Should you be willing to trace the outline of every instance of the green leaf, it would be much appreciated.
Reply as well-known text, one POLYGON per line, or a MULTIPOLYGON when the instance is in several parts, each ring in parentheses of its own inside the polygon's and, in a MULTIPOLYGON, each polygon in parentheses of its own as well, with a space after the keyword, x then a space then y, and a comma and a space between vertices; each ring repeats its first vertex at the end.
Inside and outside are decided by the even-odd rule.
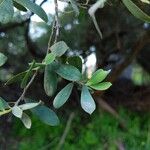
POLYGON ((12 107, 12 114, 15 116, 19 118, 22 118, 23 110, 17 106, 13 106, 15 107, 12 107))
POLYGON ((0 98, 0 110, 2 111, 9 108, 9 106, 7 102, 1 97, 0 98))
POLYGON ((73 88, 73 83, 70 83, 62 89, 56 96, 53 102, 53 106, 56 108, 60 108, 63 104, 64 106, 64 102, 65 104, 66 102, 70 96, 73 88))
POLYGON ((78 15, 79 17, 79 12, 80 14, 79 9, 75 0, 69 0, 74 11, 77 17, 78 15))
POLYGON ((5 85, 9 85, 15 82, 21 81, 24 77, 26 75, 27 71, 25 71, 20 73, 16 75, 15 75, 8 80, 5 84, 5 85))
POLYGON ((33 70, 35 63, 35 59, 32 63, 32 64, 27 72, 24 77, 21 83, 21 88, 25 88, 28 82, 29 78, 30 77, 32 73, 32 68, 33 70))
POLYGON ((143 21, 146 22, 150 23, 150 16, 148 15, 144 12, 136 5, 130 0, 122 0, 124 4, 127 8, 134 16, 143 21))
POLYGON ((0 67, 5 64, 6 60, 7 62, 7 57, 2 53, 0 51, 0 67))
POLYGON ((82 59, 78 56, 72 56, 74 57, 69 57, 67 61, 68 61, 69 64, 79 69, 80 72, 82 72, 82 59))
POLYGON ((94 85, 90 85, 90 87, 96 90, 101 90, 99 91, 106 90, 109 88, 111 87, 109 86, 113 85, 109 82, 101 82, 103 83, 99 83, 94 85))
POLYGON ((59 57, 63 55, 69 48, 64 41, 60 41, 56 43, 50 47, 51 52, 57 56, 59 57))
POLYGON ((76 67, 66 64, 64 65, 60 65, 58 69, 56 71, 57 75, 58 74, 63 78, 70 81, 79 81, 80 80, 82 76, 80 72, 76 67))
POLYGON ((44 77, 44 89, 46 93, 48 96, 52 96, 56 91, 58 82, 58 78, 56 73, 54 72, 55 64, 53 63, 49 65, 48 64, 45 68, 44 77))
POLYGON ((31 109, 38 106, 41 102, 37 102, 39 103, 29 103, 23 104, 18 106, 20 109, 25 110, 31 109))
POLYGON ((12 0, 4 0, 0 5, 0 22, 3 23, 7 23, 12 20, 14 13, 13 4, 12 0))
POLYGON ((87 87, 88 86, 83 85, 81 93, 81 107, 82 107, 84 111, 90 114, 92 114, 95 109, 96 109, 96 105, 95 102, 92 97, 87 87))
POLYGON ((88 80, 87 85, 93 85, 98 83, 104 80, 110 72, 110 70, 106 71, 102 70, 104 69, 100 69, 98 70, 92 75, 91 79, 88 80))
POLYGON ((14 7, 21 11, 22 11, 26 12, 27 10, 27 9, 18 3, 14 1, 13 0, 14 7))
POLYGON ((46 14, 44 10, 38 5, 34 3, 30 0, 13 0, 15 1, 21 5, 28 9, 32 12, 39 16, 40 18, 46 22, 48 21, 47 15, 46 14))
POLYGON ((5 0, 0 0, 0 6, 4 1, 5 0))
POLYGON ((36 115, 40 120, 46 124, 53 126, 55 126, 59 124, 59 120, 55 112, 47 107, 45 106, 38 106, 35 108, 31 109, 32 113, 36 115))
POLYGON ((29 128, 30 130, 31 126, 32 123, 30 118, 27 114, 23 113, 22 116, 21 120, 24 125, 28 130, 29 128))
POLYGON ((49 65, 50 64, 55 60, 56 56, 54 53, 50 53, 46 55, 45 60, 46 65, 49 65))

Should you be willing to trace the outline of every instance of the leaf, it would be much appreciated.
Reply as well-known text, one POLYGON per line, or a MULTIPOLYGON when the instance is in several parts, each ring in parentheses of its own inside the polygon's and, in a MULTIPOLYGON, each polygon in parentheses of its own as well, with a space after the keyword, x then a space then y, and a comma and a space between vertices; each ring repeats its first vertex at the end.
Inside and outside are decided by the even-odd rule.
POLYGON ((27 71, 25 71, 20 73, 16 75, 15 75, 8 80, 5 84, 5 85, 9 85, 15 82, 22 80, 25 75, 26 75, 27 71))
POLYGON ((22 11, 26 12, 27 10, 27 9, 18 3, 14 1, 13 2, 13 3, 15 7, 16 8, 21 11, 22 11))
POLYGON ((0 22, 3 23, 7 23, 11 20, 12 20, 14 13, 13 4, 12 0, 4 0, 0 5, 0 22))
POLYGON ((25 7, 31 11, 32 12, 39 16, 40 18, 46 22, 48 21, 48 20, 47 16, 45 12, 41 7, 30 0, 13 0, 15 1, 21 5, 25 7))
POLYGON ((96 109, 96 105, 95 102, 92 97, 87 87, 88 86, 83 85, 81 93, 81 107, 82 107, 84 111, 90 114, 92 114, 95 109, 96 109))
POLYGON ((122 1, 129 11, 136 17, 141 20, 145 22, 150 23, 150 16, 148 15, 144 12, 136 5, 130 0, 122 0, 122 1))
POLYGON ((5 0, 0 0, 0 6, 4 1, 5 0))
POLYGON ((69 48, 64 41, 60 41, 56 43, 50 47, 51 52, 57 56, 59 57, 63 55, 69 48))
POLYGON ((109 82, 101 82, 103 83, 99 83, 94 85, 90 85, 90 87, 96 90, 102 90, 100 91, 104 90, 108 90, 106 89, 110 88, 111 85, 113 85, 109 82))
POLYGON ((53 106, 56 108, 60 108, 63 104, 64 106, 64 102, 65 104, 66 102, 70 96, 73 88, 73 83, 70 83, 62 89, 56 96, 53 102, 53 106))
POLYGON ((0 67, 5 64, 6 60, 7 62, 7 57, 2 53, 0 51, 0 67))
POLYGON ((55 60, 56 56, 54 53, 50 53, 46 55, 45 60, 46 65, 49 65, 50 64, 55 60))
POLYGON ((141 0, 141 2, 145 3, 150 4, 150 1, 148 0, 141 0))
POLYGON ((33 70, 35 63, 35 59, 27 72, 24 77, 21 83, 21 88, 25 88, 29 79, 29 77, 30 77, 32 73, 32 68, 33 70))
POLYGON ((93 85, 98 83, 104 80, 110 72, 112 70, 105 71, 102 69, 97 70, 95 73, 94 72, 92 76, 88 81, 86 85, 93 85))
POLYGON ((70 81, 79 81, 80 80, 82 75, 81 74, 79 70, 75 67, 67 64, 63 65, 60 65, 58 69, 56 71, 57 75, 58 74, 63 78, 70 81))
POLYGON ((40 120, 46 124, 53 126, 55 126, 59 124, 59 120, 55 112, 47 107, 42 105, 41 106, 37 106, 36 108, 31 109, 32 113, 36 115, 40 120))
POLYGON ((23 110, 21 110, 18 106, 14 106, 13 108, 12 106, 12 114, 17 117, 20 118, 22 118, 23 110))
POLYGON ((72 56, 74 57, 69 57, 68 59, 68 63, 73 66, 79 69, 80 72, 82 72, 82 59, 78 56, 72 56))
POLYGON ((28 130, 29 128, 30 130, 31 126, 32 123, 30 118, 27 114, 23 113, 22 116, 21 120, 24 125, 28 130))
POLYGON ((46 93, 48 96, 52 96, 55 92, 57 88, 58 80, 58 79, 57 75, 54 71, 55 66, 53 62, 52 64, 48 65, 45 67, 44 78, 44 89, 46 93))
POLYGON ((39 103, 28 103, 20 105, 19 106, 20 109, 25 110, 31 109, 38 106, 41 102, 37 102, 39 103))
POLYGON ((77 17, 78 15, 79 17, 79 12, 80 14, 79 9, 75 0, 69 0, 74 11, 77 17))
POLYGON ((0 110, 2 111, 9 108, 9 106, 7 102, 1 97, 0 98, 0 110))

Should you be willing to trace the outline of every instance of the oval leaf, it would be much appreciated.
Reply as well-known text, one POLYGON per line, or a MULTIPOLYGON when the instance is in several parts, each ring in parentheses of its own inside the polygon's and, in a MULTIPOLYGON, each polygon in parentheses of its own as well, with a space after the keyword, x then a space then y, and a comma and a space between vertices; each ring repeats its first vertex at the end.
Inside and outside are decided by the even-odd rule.
POLYGON ((50 53, 46 55, 45 60, 46 65, 50 64, 55 60, 56 56, 54 53, 50 53))
POLYGON ((55 126, 59 124, 59 120, 55 112, 47 107, 45 106, 38 106, 35 108, 31 109, 32 113, 36 115, 40 120, 46 124, 53 126, 55 126))
POLYGON ((9 108, 9 105, 8 104, 4 99, 0 97, 0 110, 2 111, 9 108))
POLYGON ((0 52, 0 66, 4 65, 7 60, 7 58, 4 54, 0 52))
POLYGON ((48 21, 47 15, 46 14, 44 10, 39 6, 30 0, 13 0, 15 1, 21 5, 28 9, 32 12, 39 16, 40 18, 46 22, 48 21))
POLYGON ((56 108, 60 108, 63 104, 64 106, 64 102, 65 104, 66 102, 70 96, 73 88, 73 83, 70 83, 62 89, 56 96, 53 102, 53 106, 56 108))
POLYGON ((150 16, 145 13, 136 5, 130 0, 122 0, 124 4, 127 8, 134 16, 143 21, 146 22, 150 23, 150 16))
POLYGON ((99 83, 94 85, 90 85, 90 87, 96 90, 101 90, 99 91, 106 90, 109 88, 111 87, 109 86, 113 85, 109 82, 101 82, 103 83, 99 83))
POLYGON ((51 52, 57 56, 59 57, 63 55, 69 48, 65 42, 64 41, 60 41, 56 43, 50 47, 51 52))
POLYGON ((23 112, 18 106, 14 106, 12 109, 12 114, 17 117, 20 118, 22 117, 23 112))
POLYGON ((84 85, 82 88, 81 97, 81 106, 85 112, 90 113, 88 114, 92 114, 95 109, 96 109, 96 105, 95 102, 92 97, 87 87, 87 86, 84 85))
POLYGON ((63 78, 70 81, 79 81, 80 80, 82 75, 81 74, 79 70, 75 67, 67 64, 63 65, 59 65, 61 66, 56 70, 57 75, 58 74, 63 78))
POLYGON ((29 128, 30 130, 31 126, 32 123, 30 118, 27 114, 23 113, 22 116, 21 120, 24 125, 28 130, 29 128))
POLYGON ((44 89, 46 93, 48 96, 52 96, 55 92, 57 88, 58 80, 57 74, 55 73, 53 69, 54 69, 54 68, 53 64, 49 64, 51 65, 47 65, 45 68, 44 77, 44 89))
POLYGON ((90 80, 89 78, 89 82, 88 80, 87 85, 93 85, 98 83, 104 80, 110 72, 110 70, 106 71, 102 70, 104 69, 101 69, 97 70, 92 76, 90 80))
POLYGON ((28 103, 20 105, 19 104, 19 108, 23 109, 21 110, 26 110, 31 109, 38 106, 41 102, 37 103, 28 103))

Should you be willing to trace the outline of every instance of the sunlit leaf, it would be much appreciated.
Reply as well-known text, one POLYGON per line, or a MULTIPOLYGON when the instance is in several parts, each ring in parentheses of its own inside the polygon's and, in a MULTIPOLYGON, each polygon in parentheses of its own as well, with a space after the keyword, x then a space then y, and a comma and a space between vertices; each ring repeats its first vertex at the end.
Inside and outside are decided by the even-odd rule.
POLYGON ((36 103, 28 103, 20 105, 19 104, 19 108, 23 109, 21 110, 26 110, 31 109, 38 106, 40 103, 40 102, 36 103))
POLYGON ((106 90, 109 88, 111 87, 109 86, 113 85, 109 82, 101 82, 103 83, 99 83, 94 85, 90 85, 90 87, 96 90, 101 90, 99 91, 106 90))
POLYGON ((22 117, 23 111, 22 109, 17 106, 13 106, 15 107, 12 107, 12 114, 17 117, 20 118, 22 117))
POLYGON ((98 70, 94 73, 93 73, 92 77, 88 80, 87 85, 93 85, 98 83, 104 80, 110 72, 110 70, 106 71, 102 70, 104 69, 100 69, 98 70))
POLYGON ((46 65, 50 64, 55 60, 56 56, 54 53, 50 53, 46 55, 45 60, 46 65))

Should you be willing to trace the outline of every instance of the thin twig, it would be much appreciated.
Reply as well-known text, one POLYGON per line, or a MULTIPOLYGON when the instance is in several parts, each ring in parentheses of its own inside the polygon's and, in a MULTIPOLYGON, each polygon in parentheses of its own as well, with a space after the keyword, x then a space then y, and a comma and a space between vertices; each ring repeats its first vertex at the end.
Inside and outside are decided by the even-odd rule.
POLYGON ((74 117, 75 117, 75 113, 73 111, 70 115, 68 120, 67 123, 66 127, 63 134, 57 147, 56 150, 60 150, 65 141, 66 138, 68 133, 69 133, 69 132, 71 125, 72 122, 74 117))
POLYGON ((56 0, 54 0, 55 6, 55 19, 56 23, 55 28, 56 26, 56 31, 54 43, 56 43, 59 35, 59 31, 60 27, 59 21, 58 10, 58 1, 56 0))
POLYGON ((15 106, 17 106, 21 100, 23 100, 26 93, 29 87, 30 87, 34 80, 38 72, 38 68, 36 71, 27 85, 24 89, 23 92, 17 101, 16 100, 15 106))

